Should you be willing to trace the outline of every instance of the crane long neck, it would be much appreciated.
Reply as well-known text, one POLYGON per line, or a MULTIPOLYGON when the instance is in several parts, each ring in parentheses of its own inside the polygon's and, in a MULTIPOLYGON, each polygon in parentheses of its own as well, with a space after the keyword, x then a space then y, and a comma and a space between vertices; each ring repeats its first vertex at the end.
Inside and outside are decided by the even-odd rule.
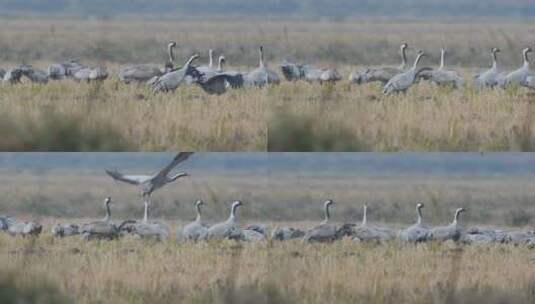
POLYGON ((523 53, 523 64, 525 67, 530 65, 529 64, 528 52, 526 49, 523 53))
POLYGON ((174 61, 175 59, 173 51, 174 46, 175 45, 171 44, 168 46, 168 50, 169 62, 174 65, 174 61))
POLYGON ((144 210, 143 223, 147 223, 148 219, 149 207, 149 202, 146 200, 144 203, 144 210))
POLYGON ((217 71, 220 72, 222 72, 223 68, 223 64, 222 61, 223 63, 223 58, 219 58, 217 71))
POLYGON ((197 204, 196 207, 197 214, 196 219, 196 221, 200 221, 201 219, 201 209, 200 204, 197 204))
POLYGON ((189 58, 191 59, 187 59, 189 60, 185 63, 184 67, 189 67, 190 65, 197 57, 196 55, 193 56, 189 58))
POLYGON ((109 203, 107 203, 105 204, 106 210, 106 215, 104 219, 104 221, 108 222, 111 218, 111 212, 109 203))
POLYGON ((330 209, 329 211, 330 204, 325 204, 324 211, 324 221, 322 222, 327 223, 329 221, 330 217, 330 209))
POLYGON ((421 59, 421 57, 424 55, 420 53, 416 58, 412 69, 415 71, 418 64, 421 59))
POLYGON ((363 217, 362 221, 361 226, 366 226, 367 222, 367 205, 364 205, 363 212, 363 217))
POLYGON ((236 216, 236 211, 237 205, 235 204, 233 204, 231 208, 231 210, 229 220, 234 220, 236 216))
POLYGON ((260 56, 259 65, 261 67, 265 67, 264 61, 263 48, 260 48, 259 51, 259 56, 260 54, 259 58, 260 56))
POLYGON ((441 51, 441 56, 439 69, 443 69, 444 65, 445 50, 443 48, 441 51))
POLYGON ((460 213, 460 210, 456 210, 455 215, 454 213, 454 218, 452 223, 453 225, 457 225, 459 213, 460 213))
POLYGON ((401 54, 402 62, 400 68, 403 69, 406 67, 406 61, 407 63, 406 56, 406 48, 407 47, 403 46, 401 48, 401 54))
POLYGON ((422 222, 422 218, 421 207, 417 207, 417 224, 421 224, 422 222))
POLYGON ((492 51, 492 68, 495 69, 497 68, 497 55, 496 51, 492 51))
POLYGON ((213 50, 210 49, 209 52, 209 67, 212 68, 213 66, 213 50))

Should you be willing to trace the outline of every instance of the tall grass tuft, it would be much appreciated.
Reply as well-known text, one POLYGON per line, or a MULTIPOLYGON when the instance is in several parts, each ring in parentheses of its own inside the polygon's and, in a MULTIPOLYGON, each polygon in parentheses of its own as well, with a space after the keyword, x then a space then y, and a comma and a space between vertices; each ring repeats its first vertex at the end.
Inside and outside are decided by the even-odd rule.
POLYGON ((103 123, 92 125, 87 123, 87 118, 79 115, 71 115, 61 114, 52 107, 46 107, 38 111, 35 116, 24 116, 16 118, 3 114, 0 117, 0 150, 5 151, 115 151, 128 150, 131 146, 127 140, 122 137, 119 133, 113 130, 109 124, 103 123))
POLYGON ((322 122, 310 116, 294 114, 278 110, 269 123, 268 136, 268 151, 274 152, 279 151, 295 152, 322 151, 369 151, 370 147, 364 143, 359 141, 357 137, 348 130, 343 125, 331 124, 328 129, 322 126, 322 122))
POLYGON ((67 297, 63 295, 55 285, 48 281, 38 276, 33 276, 29 279, 23 279, 24 276, 9 272, 7 273, 0 273, 0 303, 5 304, 40 303, 38 304, 57 304, 72 303, 67 297))

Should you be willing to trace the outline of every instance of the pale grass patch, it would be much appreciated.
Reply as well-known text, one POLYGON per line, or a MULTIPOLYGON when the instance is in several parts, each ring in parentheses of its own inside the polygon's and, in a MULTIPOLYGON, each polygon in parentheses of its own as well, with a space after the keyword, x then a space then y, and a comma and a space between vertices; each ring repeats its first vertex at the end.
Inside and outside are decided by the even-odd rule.
POLYGON ((49 236, 41 236, 36 241, 0 235, 1 269, 17 273, 19 282, 31 284, 34 277, 42 277, 53 283, 64 293, 75 299, 77 303, 111 302, 118 303, 142 303, 148 301, 155 303, 174 303, 223 302, 230 297, 234 302, 245 296, 247 289, 260 290, 255 302, 268 303, 272 294, 261 290, 275 290, 277 296, 298 303, 341 303, 362 302, 385 303, 428 303, 433 300, 444 304, 449 299, 457 302, 480 298, 491 302, 494 297, 506 295, 510 302, 526 303, 533 301, 534 273, 528 270, 533 261, 534 253, 526 248, 503 245, 464 247, 458 248, 452 244, 429 244, 409 246, 394 243, 382 246, 358 244, 345 240, 332 244, 303 244, 299 241, 282 243, 241 244, 232 242, 219 242, 188 244, 144 242, 129 238, 108 242, 86 242, 77 237, 66 239, 53 239, 49 236))
MULTIPOLYGON (((350 135, 338 139, 348 146, 354 145, 354 150, 379 151, 533 151, 535 140, 533 117, 535 95, 527 89, 496 90, 474 91, 470 82, 468 87, 457 90, 442 88, 426 83, 417 84, 406 93, 390 96, 382 96, 380 85, 374 84, 349 86, 345 83, 337 84, 333 89, 328 86, 316 87, 304 84, 283 84, 277 89, 272 108, 268 144, 270 151, 292 150, 292 142, 279 142, 277 137, 291 129, 291 123, 282 124, 286 130, 277 129, 280 117, 295 121, 296 127, 301 120, 308 119, 315 122, 308 131, 316 142, 325 137, 336 137, 336 132, 343 132, 350 135)), ((324 150, 329 151, 329 147, 315 146, 312 142, 307 150, 318 151, 324 150)), ((470 75, 465 72, 464 76, 469 81, 470 75)))
POLYGON ((99 84, 75 83, 71 81, 52 82, 44 86, 26 84, 15 86, 4 86, 0 88, 0 102, 3 109, 3 114, 15 121, 38 121, 49 111, 78 119, 83 128, 98 128, 102 123, 107 125, 129 143, 133 150, 187 150, 204 151, 265 150, 266 136, 266 94, 264 90, 234 91, 224 96, 209 96, 196 87, 182 87, 176 93, 154 95, 149 88, 142 86, 127 86, 120 84, 116 79, 99 84))

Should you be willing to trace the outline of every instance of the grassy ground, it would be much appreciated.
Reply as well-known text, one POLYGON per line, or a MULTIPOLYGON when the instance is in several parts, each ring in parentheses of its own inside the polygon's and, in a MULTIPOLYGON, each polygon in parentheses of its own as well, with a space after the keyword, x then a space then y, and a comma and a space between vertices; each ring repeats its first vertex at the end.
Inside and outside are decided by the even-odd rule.
POLYGON ((1 295, 5 298, 14 294, 31 295, 42 303, 62 303, 71 300, 77 303, 338 303, 528 303, 534 302, 535 273, 529 270, 535 254, 526 248, 501 245, 457 248, 451 244, 427 244, 415 247, 393 244, 378 246, 352 243, 349 239, 329 245, 305 244, 298 242, 250 244, 239 244, 231 242, 218 242, 180 245, 172 241, 165 243, 144 242, 130 238, 108 242, 85 242, 79 238, 57 239, 47 236, 32 239, 13 238, 2 233, 0 237, 0 265, 4 273, 0 279, 1 295))
MULTIPOLYGON (((343 83, 332 86, 314 87, 308 84, 303 83, 294 85, 284 85, 276 90, 270 104, 271 114, 268 127, 268 150, 273 151, 511 151, 533 151, 535 147, 534 125, 533 120, 535 95, 526 88, 512 88, 508 90, 492 90, 479 92, 470 87, 459 90, 441 88, 425 83, 415 85, 407 94, 387 97, 382 95, 380 86, 376 84, 353 86, 343 83)), ((465 74, 467 80, 471 76, 465 74)))
POLYGON ((398 49, 403 40, 413 47, 411 55, 415 54, 414 49, 424 49, 431 55, 433 61, 437 63, 441 46, 449 48, 448 63, 470 67, 486 67, 489 63, 489 51, 491 47, 499 47, 502 51, 500 57, 506 67, 511 68, 520 65, 520 49, 533 43, 535 23, 525 20, 503 19, 488 20, 484 19, 469 20, 463 19, 400 19, 362 18, 343 21, 292 19, 233 19, 209 17, 209 18, 161 20, 154 16, 140 16, 127 19, 77 19, 61 18, 39 19, 3 18, 4 25, 0 31, 0 60, 9 63, 59 60, 70 57, 80 58, 84 61, 99 61, 123 63, 134 62, 164 62, 166 42, 173 39, 178 43, 177 58, 185 60, 193 51, 202 51, 202 61, 206 62, 206 50, 211 47, 218 53, 223 52, 231 65, 254 65, 258 62, 256 48, 262 44, 266 46, 266 58, 270 61, 280 62, 284 58, 315 63, 321 62, 336 66, 342 64, 376 65, 385 64, 399 64, 398 49))
MULTIPOLYGON (((277 88, 239 90, 220 97, 207 95, 198 88, 183 88, 174 94, 153 96, 147 89, 121 86, 115 78, 102 85, 75 84, 70 81, 50 84, 45 87, 28 85, 0 87, 0 105, 3 109, 0 148, 6 150, 172 150, 178 149, 223 151, 295 151, 396 151, 400 150, 433 151, 531 151, 535 149, 533 130, 533 94, 526 90, 476 92, 470 87, 457 91, 438 89, 426 84, 414 88, 406 95, 384 98, 377 85, 350 86, 347 81, 334 86, 283 83, 277 88)), ((89 65, 107 64, 114 73, 128 63, 162 63, 165 58, 165 44, 170 40, 178 41, 177 58, 181 61, 194 52, 202 52, 201 64, 206 63, 206 50, 213 47, 218 55, 223 52, 231 66, 243 71, 257 65, 257 46, 266 45, 266 60, 273 69, 278 70, 278 63, 284 58, 325 66, 336 66, 346 78, 353 69, 379 65, 398 65, 398 45, 405 40, 412 46, 409 56, 411 61, 416 49, 424 49, 431 55, 422 64, 433 66, 437 64, 439 48, 444 45, 450 50, 446 64, 460 70, 470 83, 474 72, 489 65, 489 47, 501 47, 500 66, 507 70, 519 66, 521 48, 533 42, 535 23, 501 20, 478 20, 474 22, 463 20, 373 20, 361 19, 345 21, 269 20, 249 20, 253 26, 243 27, 240 22, 219 19, 162 21, 141 19, 37 20, 6 19, 6 25, 0 31, 0 66, 9 67, 25 62, 44 68, 51 62, 74 57, 89 65)))
POLYGON ((219 97, 209 96, 196 87, 182 88, 176 94, 162 95, 155 95, 146 87, 126 86, 121 84, 115 79, 99 84, 78 84, 70 81, 54 82, 45 86, 28 84, 17 86, 4 86, 0 88, 0 104, 3 109, 1 149, 5 151, 30 150, 40 150, 44 151, 59 150, 75 151, 82 150, 103 150, 150 151, 167 150, 222 151, 257 151, 266 149, 266 103, 264 90, 238 91, 219 97), (259 97, 251 100, 251 93, 259 97))

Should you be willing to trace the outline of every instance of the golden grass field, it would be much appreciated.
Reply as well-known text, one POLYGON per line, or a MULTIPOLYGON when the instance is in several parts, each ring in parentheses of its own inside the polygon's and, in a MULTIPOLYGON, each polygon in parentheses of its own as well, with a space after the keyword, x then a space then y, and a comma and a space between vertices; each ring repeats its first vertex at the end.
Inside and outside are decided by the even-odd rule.
POLYGON ((276 20, 265 21, 247 20, 250 26, 244 27, 242 22, 217 19, 159 20, 147 18, 63 20, 51 19, 24 20, 6 19, 6 25, 0 31, 0 67, 10 67, 25 62, 44 69, 51 62, 77 57, 88 65, 104 64, 115 74, 121 66, 133 63, 163 63, 167 40, 178 41, 177 61, 181 62, 193 52, 201 52, 200 64, 206 64, 206 50, 214 47, 216 54, 224 53, 231 68, 246 71, 257 65, 257 46, 265 45, 267 63, 276 71, 283 58, 324 66, 338 67, 345 79, 334 87, 284 82, 280 86, 266 89, 246 89, 233 91, 223 96, 209 96, 197 88, 184 87, 174 93, 154 96, 145 88, 120 85, 114 75, 102 85, 77 84, 70 81, 38 86, 28 84, 0 87, 0 104, 3 110, 0 149, 6 150, 118 150, 275 151, 408 151, 531 151, 535 149, 532 118, 533 91, 517 89, 476 92, 471 87, 472 74, 489 66, 488 48, 498 46, 501 50, 501 67, 510 70, 520 65, 520 49, 534 41, 535 25, 529 21, 491 20, 382 20, 354 19, 346 21, 276 20), (378 85, 350 86, 346 79, 351 70, 380 65, 398 65, 398 47, 403 40, 410 43, 409 61, 413 58, 416 49, 425 49, 432 57, 424 59, 422 66, 437 66, 440 46, 448 47, 447 65, 461 71, 469 86, 456 92, 423 83, 410 90, 408 94, 384 98, 378 85))
POLYGON ((54 239, 49 231, 54 223, 84 223, 103 216, 102 200, 106 196, 113 197, 112 216, 114 223, 129 218, 140 218, 142 214, 141 198, 134 187, 113 182, 96 166, 82 171, 60 170, 2 170, 0 177, 0 214, 9 214, 23 220, 37 219, 44 225, 43 232, 38 238, 18 238, 0 233, 0 301, 13 298, 42 303, 362 303, 520 303, 533 303, 535 292, 535 250, 511 245, 460 246, 450 243, 412 246, 393 243, 383 245, 359 244, 346 239, 330 244, 304 244, 299 241, 254 243, 217 242, 182 244, 175 241, 173 232, 194 217, 193 201, 199 197, 206 201, 203 217, 210 224, 227 218, 230 200, 241 199, 245 203, 237 213, 240 226, 261 222, 270 226, 289 225, 305 229, 316 225, 322 217, 322 199, 331 198, 336 201, 331 214, 335 224, 360 221, 362 202, 369 202, 368 220, 374 224, 402 228, 414 222, 414 203, 425 201, 424 217, 431 227, 451 221, 451 211, 460 205, 469 209, 459 220, 464 227, 476 225, 533 229, 534 219, 532 177, 523 175, 455 176, 431 172, 425 175, 355 175, 337 172, 334 167, 324 173, 314 170, 248 173, 237 170, 212 171, 188 170, 193 176, 159 190, 153 197, 154 209, 151 218, 165 221, 172 229, 168 242, 158 243, 127 237, 115 241, 87 242, 78 237, 54 239))
POLYGON ((204 94, 200 88, 185 88, 174 94, 154 96, 149 88, 123 85, 112 79, 101 84, 79 84, 69 81, 51 83, 44 86, 28 84, 0 89, 0 98, 3 109, 4 125, 3 150, 23 150, 28 148, 38 150, 64 150, 62 146, 67 146, 67 150, 145 150, 150 151, 167 150, 224 151, 242 150, 247 151, 265 150, 266 135, 266 103, 264 99, 251 100, 242 92, 233 92, 222 97, 215 97, 204 94), (78 144, 76 140, 79 135, 89 139, 78 144), (73 137, 71 143, 68 137, 73 137))
POLYGON ((381 246, 353 243, 349 238, 332 244, 303 244, 299 241, 256 243, 217 242, 190 244, 179 244, 172 240, 164 243, 145 242, 130 238, 117 241, 86 242, 78 238, 54 239, 49 235, 36 238, 15 238, 2 234, 0 238, 0 265, 3 271, 0 281, 6 298, 13 294, 41 299, 40 303, 148 303, 431 303, 534 303, 535 272, 531 271, 535 258, 533 250, 505 245, 458 247, 452 244, 427 244, 416 246, 401 245, 394 243, 381 246))
POLYGON ((426 83, 417 84, 405 95, 383 96, 379 84, 371 84, 359 86, 342 83, 334 86, 315 87, 305 83, 292 86, 282 87, 276 91, 277 96, 270 102, 271 116, 269 120, 268 147, 269 151, 532 151, 535 147, 535 125, 533 121, 535 93, 525 88, 513 88, 506 90, 491 90, 479 92, 470 87, 457 90, 442 88, 426 83))

